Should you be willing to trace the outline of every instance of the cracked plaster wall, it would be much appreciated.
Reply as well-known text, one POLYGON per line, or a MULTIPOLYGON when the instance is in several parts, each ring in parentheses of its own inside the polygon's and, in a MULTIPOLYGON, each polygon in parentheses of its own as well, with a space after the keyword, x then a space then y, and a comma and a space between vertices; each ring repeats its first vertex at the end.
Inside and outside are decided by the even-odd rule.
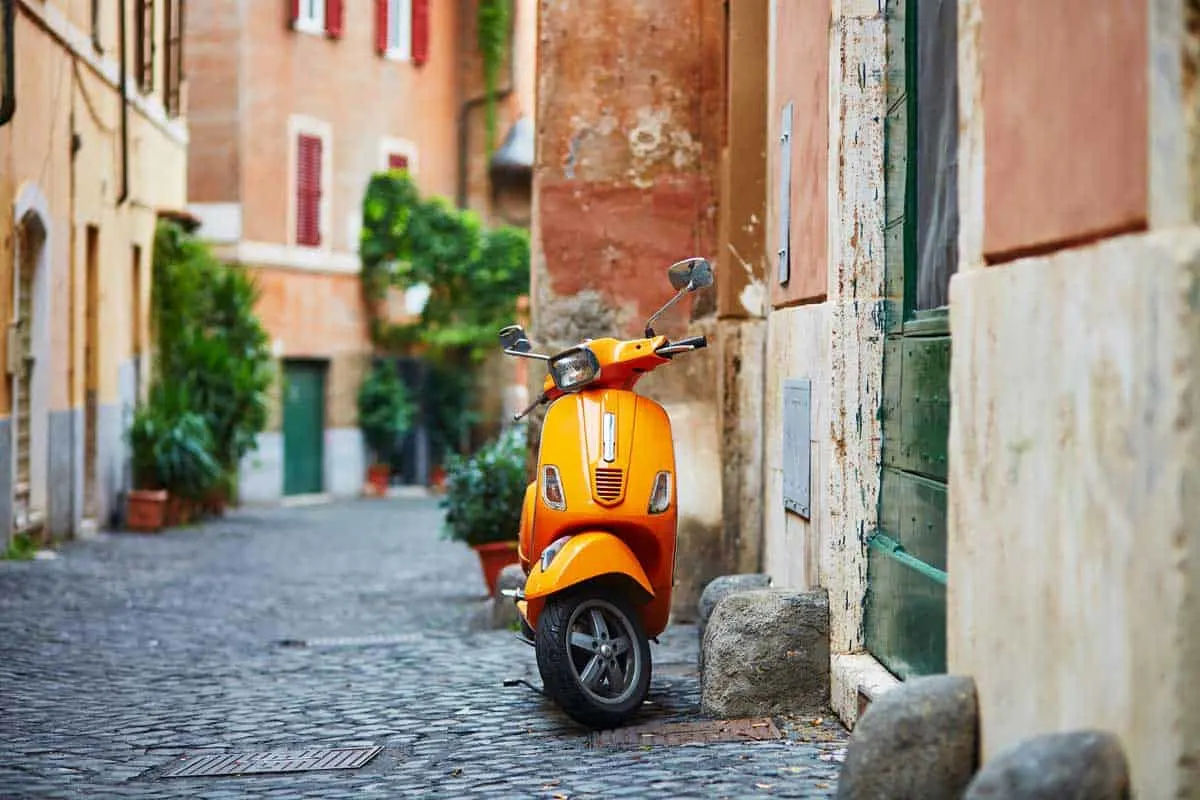
MULTIPOLYGON (((716 245, 717 201, 715 179, 723 127, 723 4, 709 0, 681 7, 648 0, 615 0, 607 3, 543 2, 539 22, 538 121, 532 232, 532 333, 539 347, 560 346, 606 335, 636 336, 647 318, 673 294, 664 272, 672 262, 693 255, 711 256, 716 245)), ((723 533, 720 437, 718 417, 716 354, 715 348, 692 354, 645 378, 638 388, 667 407, 674 424, 680 510, 678 576, 672 611, 677 619, 692 618, 703 583, 718 573, 723 533)), ((673 336, 707 333, 715 339, 712 292, 686 299, 660 320, 656 329, 673 336)), ((537 384, 544 373, 531 369, 530 380, 537 384)))

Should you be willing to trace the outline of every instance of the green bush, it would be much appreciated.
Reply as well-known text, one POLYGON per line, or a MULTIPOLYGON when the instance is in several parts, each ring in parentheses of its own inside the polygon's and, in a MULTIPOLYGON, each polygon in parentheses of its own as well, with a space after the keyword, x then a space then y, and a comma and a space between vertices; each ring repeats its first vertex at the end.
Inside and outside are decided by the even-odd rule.
POLYGON ((375 363, 365 377, 359 389, 358 400, 359 425, 366 441, 375 454, 377 463, 390 463, 399 438, 409 429, 415 412, 415 405, 410 401, 407 388, 398 375, 394 364, 389 361, 382 360, 375 363))
MULTIPOLYGON (((274 376, 268 335, 254 310, 260 293, 251 275, 241 267, 223 264, 206 245, 173 222, 161 222, 156 232, 153 267, 154 276, 152 310, 155 335, 155 366, 153 387, 164 407, 144 415, 177 436, 176 448, 203 439, 225 485, 231 484, 242 458, 254 448, 257 435, 265 428, 268 414, 268 392, 274 376), (194 416, 208 429, 207 437, 199 436, 194 416)), ((189 496, 211 489, 179 485, 174 491, 189 496)), ((207 470, 197 466, 198 471, 178 473, 200 480, 207 470)))
POLYGON ((173 496, 196 500, 203 499, 222 479, 222 468, 213 454, 214 446, 210 428, 202 415, 188 409, 187 393, 177 387, 170 390, 157 386, 152 392, 150 401, 137 409, 127 436, 132 452, 135 487, 142 489, 165 489, 173 496))
POLYGON ((526 463, 526 429, 524 425, 513 425, 469 458, 454 454, 447 461, 446 493, 440 503, 445 511, 444 536, 474 546, 488 543, 514 541, 518 538, 522 505, 527 484, 526 463))

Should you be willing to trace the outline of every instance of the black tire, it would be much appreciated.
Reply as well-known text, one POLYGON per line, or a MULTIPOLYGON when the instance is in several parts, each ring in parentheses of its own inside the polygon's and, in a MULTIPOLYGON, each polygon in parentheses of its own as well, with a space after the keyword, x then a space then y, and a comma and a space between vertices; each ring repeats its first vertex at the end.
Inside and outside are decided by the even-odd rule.
POLYGON ((620 594, 594 585, 549 598, 540 614, 535 639, 537 662, 546 692, 572 720, 592 729, 605 729, 619 726, 638 710, 648 694, 652 667, 649 644, 639 617, 632 605, 620 594), (609 636, 598 636, 593 621, 593 612, 600 612, 609 636), (632 644, 619 652, 619 639, 629 639, 632 644), (589 638, 591 646, 586 649, 579 644, 580 638, 589 638), (577 634, 576 645, 571 643, 571 633, 577 634), (613 627, 623 629, 619 634, 611 632, 613 627))

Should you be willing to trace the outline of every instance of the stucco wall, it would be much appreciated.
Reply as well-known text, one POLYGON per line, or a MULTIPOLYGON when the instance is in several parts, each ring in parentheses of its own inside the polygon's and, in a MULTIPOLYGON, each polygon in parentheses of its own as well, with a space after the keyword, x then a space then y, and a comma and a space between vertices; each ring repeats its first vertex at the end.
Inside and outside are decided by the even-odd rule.
POLYGON ((956 356, 952 364, 948 651, 950 671, 973 675, 978 685, 985 759, 1029 734, 1080 727, 1097 727, 1119 733, 1131 758, 1136 793, 1144 797, 1171 797, 1200 781, 1200 742, 1193 723, 1200 710, 1200 663, 1191 657, 1200 620, 1196 591, 1198 542, 1194 522, 1200 509, 1197 367, 1200 362, 1200 233, 1193 231, 1127 237, 1001 268, 966 272, 952 282, 952 322, 956 356))
MULTIPOLYGON (((133 88, 128 117, 128 186, 122 186, 117 54, 117 5, 102 3, 99 27, 101 50, 92 46, 90 3, 21 2, 16 13, 17 109, 12 121, 0 130, 0 286, 0 314, 12 319, 14 204, 40 208, 48 227, 47 258, 35 283, 46 288, 35 313, 48 332, 44 348, 35 346, 35 381, 44 382, 44 392, 34 394, 34 474, 48 485, 32 487, 33 497, 46 499, 53 535, 76 533, 81 515, 85 433, 82 410, 87 387, 96 390, 98 432, 94 479, 99 491, 94 507, 102 526, 128 483, 122 434, 128 422, 129 378, 135 346, 147 351, 151 258, 156 210, 184 206, 187 132, 183 119, 167 119, 162 108, 162 48, 159 52, 154 91, 144 95, 133 88), (98 230, 94 258, 98 298, 92 304, 87 294, 88 226, 98 230), (85 359, 88 305, 95 316, 94 374, 88 379, 85 359), (134 246, 141 249, 140 277, 134 278, 134 246)), ((9 413, 10 387, 7 377, 0 389, 0 413, 9 413)), ((0 347, 6 347, 7 325, 0 329, 0 347)), ((9 496, 12 487, 6 483, 0 491, 9 496)))

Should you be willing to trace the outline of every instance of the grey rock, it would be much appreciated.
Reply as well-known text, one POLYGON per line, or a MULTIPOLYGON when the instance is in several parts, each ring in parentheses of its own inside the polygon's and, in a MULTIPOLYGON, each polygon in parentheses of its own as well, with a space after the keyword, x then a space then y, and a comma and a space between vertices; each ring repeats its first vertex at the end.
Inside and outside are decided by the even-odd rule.
POLYGON ((1129 768, 1119 738, 1111 733, 1087 730, 1033 737, 1000 754, 983 766, 967 788, 965 800, 1128 800, 1131 790, 1129 768))
POLYGON ((778 713, 824 712, 828 708, 830 688, 829 606, 824 590, 804 593, 781 589, 761 589, 730 594, 721 600, 714 608, 704 635, 702 647, 704 669, 701 675, 702 705, 705 713, 722 718, 778 713))
POLYGON ((497 580, 496 591, 491 603, 491 626, 495 629, 504 629, 517 625, 519 618, 513 598, 504 596, 503 591, 517 589, 524 586, 526 577, 519 564, 513 564, 504 567, 497 580))
POLYGON ((887 692, 873 702, 854 728, 840 777, 838 797, 842 800, 958 800, 973 776, 978 762, 978 719, 976 690, 973 679, 957 676, 940 675, 913 679, 887 692))
POLYGON ((702 593, 698 605, 698 624, 702 638, 708 621, 715 607, 719 601, 730 594, 743 591, 766 588, 770 586, 771 580, 768 575, 757 573, 746 573, 720 576, 707 583, 702 593))

